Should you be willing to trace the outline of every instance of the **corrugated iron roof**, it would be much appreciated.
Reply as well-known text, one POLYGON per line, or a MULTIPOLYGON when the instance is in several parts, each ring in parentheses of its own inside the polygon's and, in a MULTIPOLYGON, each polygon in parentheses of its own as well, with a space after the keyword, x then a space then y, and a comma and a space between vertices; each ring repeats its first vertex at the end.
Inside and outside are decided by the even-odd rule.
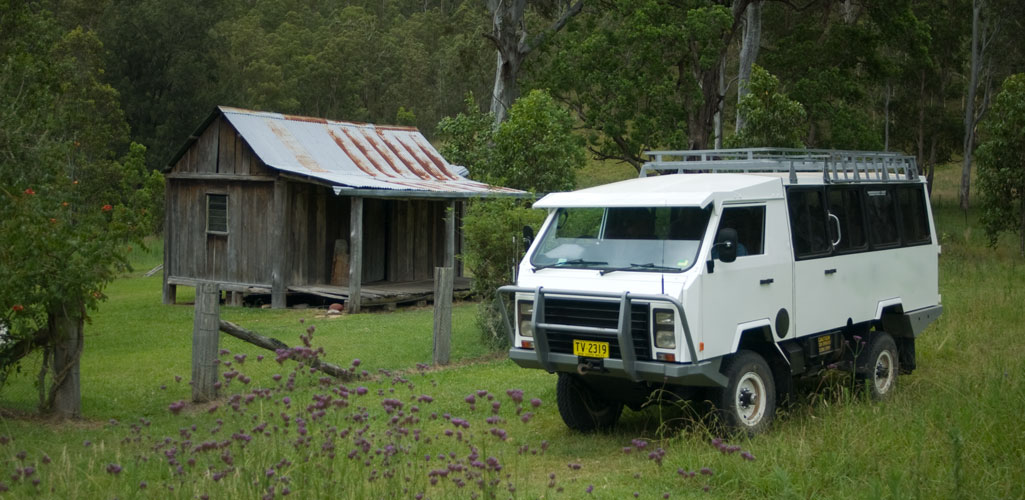
POLYGON ((458 175, 456 166, 450 165, 416 128, 333 121, 323 119, 247 110, 222 106, 217 108, 267 166, 296 175, 322 180, 335 186, 336 193, 349 189, 428 192, 444 197, 489 196, 524 196, 523 191, 480 183, 458 175))

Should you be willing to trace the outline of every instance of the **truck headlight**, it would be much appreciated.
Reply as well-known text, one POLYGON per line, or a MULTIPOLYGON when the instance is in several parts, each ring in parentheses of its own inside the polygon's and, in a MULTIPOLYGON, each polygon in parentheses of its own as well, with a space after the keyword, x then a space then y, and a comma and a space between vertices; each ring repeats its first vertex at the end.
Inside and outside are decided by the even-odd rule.
POLYGON ((654 329, 655 347, 665 349, 676 349, 675 323, 675 318, 674 311, 662 309, 654 309, 654 329))
POLYGON ((533 312, 533 302, 529 301, 521 301, 517 303, 517 315, 519 327, 519 334, 524 337, 533 337, 533 328, 531 323, 533 312))

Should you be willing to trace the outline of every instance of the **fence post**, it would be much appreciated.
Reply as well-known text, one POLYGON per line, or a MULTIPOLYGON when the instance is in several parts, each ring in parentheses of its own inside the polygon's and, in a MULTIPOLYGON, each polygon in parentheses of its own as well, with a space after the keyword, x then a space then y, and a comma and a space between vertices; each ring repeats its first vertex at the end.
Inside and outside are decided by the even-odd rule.
POLYGON ((194 402, 204 402, 214 400, 217 396, 216 384, 218 377, 219 306, 220 293, 217 283, 204 282, 197 285, 196 290, 194 324, 192 352, 192 398, 194 402))
POLYGON ((445 365, 449 363, 451 347, 452 308, 453 282, 453 267, 436 267, 434 278, 434 328, 433 361, 435 365, 445 365))

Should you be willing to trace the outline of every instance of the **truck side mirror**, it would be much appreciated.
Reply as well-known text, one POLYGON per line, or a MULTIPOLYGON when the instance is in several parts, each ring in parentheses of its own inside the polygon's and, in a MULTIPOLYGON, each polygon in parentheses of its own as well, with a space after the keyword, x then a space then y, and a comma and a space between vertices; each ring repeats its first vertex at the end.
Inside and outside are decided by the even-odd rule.
POLYGON ((739 245, 737 231, 732 228, 721 228, 718 233, 715 245, 718 255, 718 259, 725 263, 729 263, 735 261, 737 256, 737 250, 739 245))
POLYGON ((524 225, 522 230, 524 241, 524 251, 526 251, 531 245, 534 238, 534 233, 532 227, 528 225, 524 225))

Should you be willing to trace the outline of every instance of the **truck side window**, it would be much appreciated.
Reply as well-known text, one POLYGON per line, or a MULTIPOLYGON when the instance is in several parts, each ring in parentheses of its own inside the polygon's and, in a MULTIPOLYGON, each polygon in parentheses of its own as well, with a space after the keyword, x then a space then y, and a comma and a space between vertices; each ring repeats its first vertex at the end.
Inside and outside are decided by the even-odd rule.
POLYGON ((739 245, 737 255, 739 257, 750 255, 761 255, 764 251, 764 230, 765 206, 755 206, 753 207, 727 207, 723 209, 723 214, 720 219, 718 231, 724 228, 734 228, 737 232, 739 245))
POLYGON ((901 222, 905 243, 909 245, 925 244, 931 242, 931 236, 925 202, 924 186, 902 186, 897 190, 901 217, 901 222))
POLYGON ((835 230, 834 223, 830 223, 829 227, 831 240, 835 241, 839 236, 839 241, 834 250, 841 253, 865 249, 866 241, 864 223, 864 215, 860 190, 853 188, 830 188, 827 192, 829 204, 829 213, 837 217, 841 231, 839 235, 834 234, 835 230))
POLYGON ((900 240, 896 214, 896 206, 892 189, 880 186, 872 186, 865 189, 869 240, 874 248, 885 248, 898 245, 900 240))
POLYGON ((795 254, 795 258, 799 259, 825 255, 831 251, 831 242, 828 236, 826 211, 823 201, 823 193, 821 189, 790 189, 787 193, 791 228, 795 254))

